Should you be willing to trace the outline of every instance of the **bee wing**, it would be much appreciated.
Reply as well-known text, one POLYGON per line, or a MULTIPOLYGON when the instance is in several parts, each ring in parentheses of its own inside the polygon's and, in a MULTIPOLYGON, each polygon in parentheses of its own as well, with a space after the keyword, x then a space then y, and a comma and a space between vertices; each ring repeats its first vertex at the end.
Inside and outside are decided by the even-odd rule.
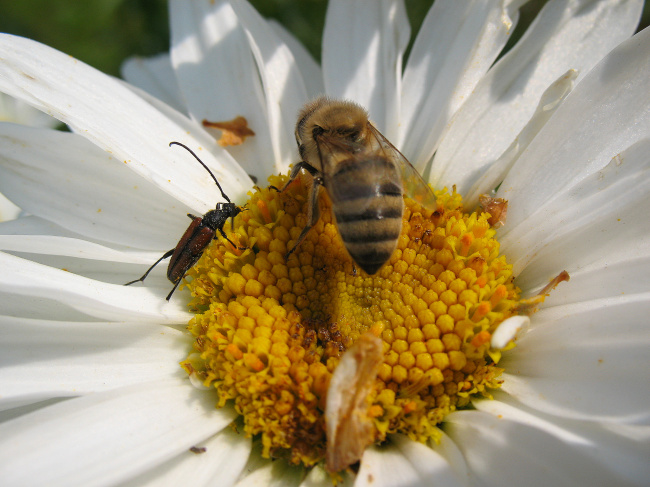
POLYGON ((397 148, 381 134, 378 129, 368 121, 369 130, 374 136, 379 147, 374 150, 383 151, 385 155, 395 161, 401 173, 404 193, 409 197, 426 208, 433 209, 437 208, 436 198, 430 186, 425 182, 420 174, 397 148))

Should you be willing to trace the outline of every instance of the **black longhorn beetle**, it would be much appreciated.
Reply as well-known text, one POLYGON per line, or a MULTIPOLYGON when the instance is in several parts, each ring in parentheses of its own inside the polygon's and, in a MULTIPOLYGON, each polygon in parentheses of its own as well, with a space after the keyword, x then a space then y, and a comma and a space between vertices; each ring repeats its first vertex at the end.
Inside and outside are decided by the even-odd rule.
POLYGON ((168 279, 175 285, 166 298, 168 302, 188 270, 198 261, 204 250, 213 239, 217 230, 233 247, 243 250, 247 247, 238 247, 228 238, 223 229, 228 218, 232 218, 230 227, 234 229, 234 217, 244 209, 232 203, 221 187, 217 179, 209 169, 190 148, 183 144, 175 141, 168 144, 181 146, 191 153, 202 166, 206 169, 213 179, 227 203, 217 203, 216 208, 199 217, 191 214, 187 214, 192 221, 175 248, 168 251, 159 259, 138 279, 128 282, 125 286, 138 282, 143 282, 153 268, 163 260, 171 256, 167 272, 168 279))

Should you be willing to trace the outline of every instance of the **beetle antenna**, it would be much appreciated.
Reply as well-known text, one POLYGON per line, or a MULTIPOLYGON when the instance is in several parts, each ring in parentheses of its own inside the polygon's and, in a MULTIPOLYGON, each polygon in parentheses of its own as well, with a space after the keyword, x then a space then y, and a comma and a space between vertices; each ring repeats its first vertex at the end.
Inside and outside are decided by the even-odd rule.
POLYGON ((169 144, 170 148, 173 145, 177 145, 182 147, 192 154, 197 161, 204 167, 214 180, 220 191, 225 200, 229 203, 231 203, 231 201, 227 195, 224 192, 217 179, 206 165, 201 160, 190 148, 183 144, 179 142, 174 141, 169 144))

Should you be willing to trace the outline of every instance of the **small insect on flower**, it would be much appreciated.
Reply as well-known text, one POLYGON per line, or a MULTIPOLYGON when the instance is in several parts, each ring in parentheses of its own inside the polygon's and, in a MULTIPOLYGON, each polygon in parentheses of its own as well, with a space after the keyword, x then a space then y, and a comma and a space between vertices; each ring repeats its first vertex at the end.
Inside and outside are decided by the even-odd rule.
POLYGON ((242 250, 246 249, 234 244, 227 236, 223 229, 227 219, 231 218, 231 228, 234 228, 234 217, 244 209, 232 203, 221 187, 217 179, 209 169, 190 148, 179 142, 171 142, 169 146, 176 145, 181 146, 191 153, 200 164, 206 169, 213 179, 227 203, 217 203, 216 208, 199 217, 188 213, 188 216, 192 221, 175 248, 168 251, 159 259, 138 279, 128 282, 124 286, 139 282, 143 282, 153 268, 163 260, 171 257, 167 272, 168 279, 175 285, 166 298, 168 302, 180 282, 187 272, 200 258, 204 250, 214 238, 217 230, 233 247, 242 250))
POLYGON ((287 253, 287 257, 298 247, 319 217, 318 193, 321 186, 328 191, 339 232, 347 250, 354 261, 368 274, 374 274, 390 257, 396 247, 402 226, 405 193, 426 207, 435 207, 435 196, 430 188, 404 156, 369 122, 366 110, 353 102, 337 100, 321 97, 305 106, 299 116, 295 132, 301 160, 293 169, 283 192, 304 168, 313 178, 307 221, 293 248, 287 253))

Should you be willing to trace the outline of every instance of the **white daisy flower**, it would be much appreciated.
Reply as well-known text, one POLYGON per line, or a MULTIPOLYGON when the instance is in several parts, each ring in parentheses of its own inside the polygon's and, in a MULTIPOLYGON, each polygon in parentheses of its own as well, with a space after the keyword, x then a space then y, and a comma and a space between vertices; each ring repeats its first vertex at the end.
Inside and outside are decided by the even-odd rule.
POLYGON ((279 25, 263 20, 246 1, 171 1, 172 43, 170 55, 125 64, 126 84, 39 43, 8 35, 0 35, 0 90, 66 123, 73 133, 0 123, 0 190, 30 215, 0 224, 0 477, 5 485, 332 485, 332 476, 348 485, 643 485, 650 476, 650 403, 647 317, 650 310, 649 172, 650 128, 650 29, 634 35, 643 1, 549 1, 517 45, 495 63, 517 21, 518 1, 436 1, 423 23, 403 70, 401 59, 411 33, 401 0, 331 0, 326 20, 321 69, 279 25), (280 193, 264 186, 285 183, 289 165, 299 160, 292 134, 299 108, 320 93, 356 101, 438 192, 436 212, 408 201, 403 232, 392 258, 372 279, 356 269, 341 245, 325 198, 321 200, 322 216, 298 252, 285 256, 306 221, 307 187, 297 184, 280 193), (185 213, 203 214, 225 200, 197 162, 171 140, 194 148, 233 202, 247 207, 225 231, 237 248, 218 235, 169 302, 164 299, 171 286, 158 268, 140 285, 124 287, 177 242, 188 224, 185 213), (338 427, 364 429, 359 462, 326 471, 325 457, 334 453, 324 434, 335 416, 338 427), (509 201, 506 225, 495 232, 486 213, 469 211, 498 185, 495 197, 509 201), (523 308, 540 304, 550 279, 565 271, 570 275, 529 318, 523 308), (201 122, 232 122, 241 116, 253 132, 205 128, 201 122), (362 344, 381 340, 381 363, 364 361, 362 344), (246 136, 235 145, 219 146, 227 133, 246 136), (347 413, 349 392, 362 396, 347 413), (371 364, 376 370, 359 378, 357 371, 371 364))

